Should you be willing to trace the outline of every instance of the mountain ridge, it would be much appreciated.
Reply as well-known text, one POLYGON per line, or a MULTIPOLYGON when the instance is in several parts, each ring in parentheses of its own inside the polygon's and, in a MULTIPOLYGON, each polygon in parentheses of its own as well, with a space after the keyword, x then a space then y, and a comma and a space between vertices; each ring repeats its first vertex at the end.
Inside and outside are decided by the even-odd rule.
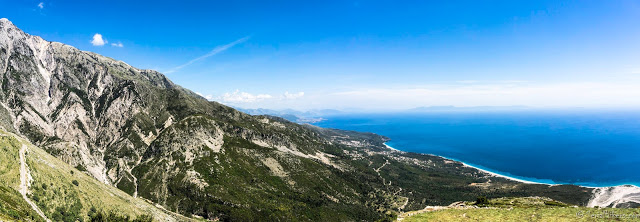
POLYGON ((475 199, 478 195, 501 196, 544 196, 572 204, 587 205, 594 189, 569 185, 551 186, 519 183, 490 175, 437 156, 400 152, 387 149, 383 143, 389 139, 379 135, 295 124, 281 118, 260 115, 252 116, 215 102, 208 101, 189 90, 176 85, 159 72, 134 68, 121 61, 82 51, 61 43, 51 43, 23 32, 5 19, 0 24, 0 100, 0 127, 9 132, 21 135, 50 154, 103 182, 119 189, 132 196, 147 199, 170 211, 184 215, 223 220, 329 220, 376 220, 393 218, 398 212, 420 209, 430 204, 446 205, 456 201, 475 199))

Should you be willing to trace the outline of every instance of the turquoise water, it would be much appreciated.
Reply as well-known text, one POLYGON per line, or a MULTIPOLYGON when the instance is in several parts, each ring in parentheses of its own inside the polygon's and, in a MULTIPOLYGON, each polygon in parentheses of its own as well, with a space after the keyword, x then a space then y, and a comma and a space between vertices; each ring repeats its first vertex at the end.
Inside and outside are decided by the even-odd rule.
POLYGON ((625 184, 640 185, 640 116, 640 112, 622 111, 542 111, 482 112, 478 113, 462 112, 410 114, 362 114, 340 115, 324 117, 328 120, 315 124, 322 127, 371 132, 392 138, 388 145, 403 151, 432 154, 454 159, 485 170, 528 181, 555 184, 574 184, 586 186, 609 186, 625 184))

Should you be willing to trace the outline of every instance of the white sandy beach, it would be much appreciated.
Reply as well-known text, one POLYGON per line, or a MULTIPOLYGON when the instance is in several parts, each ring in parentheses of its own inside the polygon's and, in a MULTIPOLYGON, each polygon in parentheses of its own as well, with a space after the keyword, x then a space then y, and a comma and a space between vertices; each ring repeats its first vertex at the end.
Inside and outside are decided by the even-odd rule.
POLYGON ((385 143, 383 143, 386 147, 392 150, 397 151, 401 151, 399 150, 394 148, 385 143))

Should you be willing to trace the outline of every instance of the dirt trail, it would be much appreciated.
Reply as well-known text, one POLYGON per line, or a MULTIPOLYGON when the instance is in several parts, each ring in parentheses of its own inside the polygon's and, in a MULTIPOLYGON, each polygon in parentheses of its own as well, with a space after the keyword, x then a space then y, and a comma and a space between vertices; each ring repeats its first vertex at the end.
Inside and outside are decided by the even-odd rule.
POLYGON ((23 198, 33 209, 35 211, 43 218, 48 222, 51 222, 37 206, 35 203, 34 203, 27 197, 28 189, 30 182, 31 178, 28 167, 26 163, 25 152, 26 154, 27 146, 23 144, 19 152, 20 160, 20 182, 19 191, 21 194, 23 198))
MULTIPOLYGON (((386 179, 380 174, 381 169, 390 164, 389 160, 387 158, 385 162, 385 163, 378 168, 373 168, 373 169, 383 181, 383 186, 384 184, 387 188, 387 191, 391 192, 393 192, 389 190, 389 188, 391 185, 392 181, 388 181, 388 185, 386 181, 386 179)), ((402 196, 398 195, 402 192, 403 188, 401 187, 398 188, 400 189, 392 193, 395 196, 401 197, 405 199, 403 204, 399 207, 398 206, 398 210, 402 210, 407 206, 409 202, 409 198, 404 196, 402 196)))

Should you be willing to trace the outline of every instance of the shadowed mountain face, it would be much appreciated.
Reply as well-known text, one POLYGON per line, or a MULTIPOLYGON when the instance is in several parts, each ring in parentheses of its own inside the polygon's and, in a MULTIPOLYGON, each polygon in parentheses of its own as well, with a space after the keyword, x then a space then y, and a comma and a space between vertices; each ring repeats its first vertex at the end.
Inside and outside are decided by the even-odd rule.
POLYGON ((572 186, 554 186, 523 184, 491 176, 456 162, 433 156, 390 151, 382 144, 386 139, 378 135, 325 129, 295 124, 280 118, 265 116, 251 116, 215 102, 210 102, 188 90, 174 84, 163 75, 154 71, 137 69, 119 61, 26 34, 5 19, 0 19, 0 128, 21 135, 54 156, 101 181, 114 186, 131 195, 146 198, 170 210, 187 216, 196 215, 208 218, 247 220, 371 220, 384 218, 399 211, 420 209, 427 205, 442 205, 461 200, 474 200, 478 195, 499 196, 546 196, 569 203, 585 205, 591 196, 591 189, 572 186))

